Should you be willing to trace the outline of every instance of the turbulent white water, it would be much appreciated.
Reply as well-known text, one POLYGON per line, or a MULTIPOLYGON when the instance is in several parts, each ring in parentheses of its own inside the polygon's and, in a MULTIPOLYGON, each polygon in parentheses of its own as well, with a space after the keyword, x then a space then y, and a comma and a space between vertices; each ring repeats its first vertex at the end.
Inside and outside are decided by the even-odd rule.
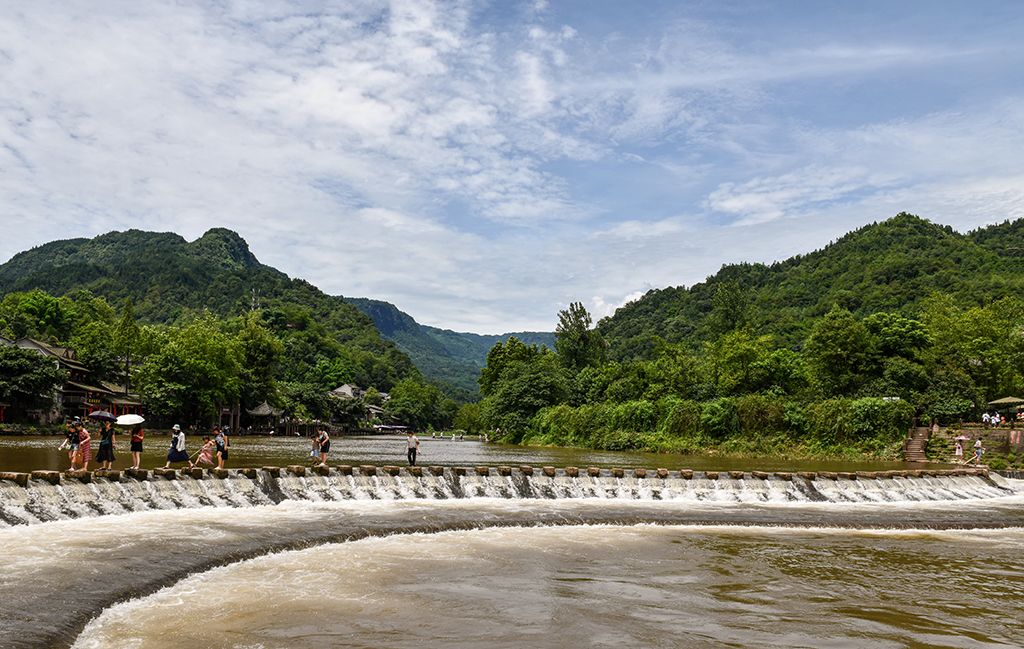
POLYGON ((113 606, 89 623, 75 643, 75 648, 200 646, 216 648, 393 647, 512 647, 611 646, 964 647, 1019 647, 1018 603, 1024 596, 1024 528, 977 531, 862 531, 809 528, 642 526, 511 528, 393 536, 273 554, 196 574, 150 596, 113 606))
MULTIPOLYGON (((0 647, 69 647, 88 620, 118 602, 147 595, 194 575, 197 593, 205 588, 204 574, 232 576, 219 568, 265 554, 314 546, 325 550, 324 561, 298 555, 299 572, 268 564, 265 582, 278 584, 267 594, 261 581, 237 585, 232 611, 293 610, 324 588, 335 589, 342 582, 360 582, 378 597, 381 592, 415 607, 424 605, 411 594, 452 580, 445 594, 457 608, 477 600, 485 610, 521 610, 520 594, 562 592, 573 581, 548 581, 531 566, 549 566, 544 557, 564 557, 551 538, 590 538, 583 545, 598 548, 590 579, 602 582, 609 611, 629 609, 620 592, 643 591, 649 581, 691 585, 708 580, 707 571, 660 574, 641 560, 650 547, 607 536, 608 559, 585 527, 589 525, 727 525, 761 529, 835 527, 861 539, 851 551, 874 547, 875 541, 858 530, 885 528, 948 529, 924 535, 932 546, 946 538, 965 540, 950 556, 956 562, 988 564, 992 549, 976 540, 990 534, 995 548, 999 532, 961 532, 957 529, 1024 527, 1024 497, 1020 482, 969 476, 892 480, 891 492, 871 493, 886 481, 815 480, 809 485, 781 480, 604 478, 594 482, 537 476, 517 484, 515 476, 464 476, 410 482, 404 476, 329 476, 262 481, 243 478, 51 485, 33 481, 28 489, 4 483, 4 511, 51 512, 64 519, 0 528, 4 560, 0 581, 0 647), (476 529, 540 525, 538 543, 530 543, 530 529, 509 537, 522 548, 512 563, 484 564, 488 587, 471 575, 437 572, 428 557, 394 558, 394 571, 415 577, 381 591, 371 565, 345 563, 346 548, 406 547, 400 539, 459 539, 426 544, 426 554, 472 558, 477 537, 445 536, 476 529), (100 503, 84 504, 81 494, 98 494, 142 511, 96 510, 100 503), (533 575, 530 588, 515 575, 533 575), (391 537, 381 547, 368 537, 391 537), (612 567, 621 560, 622 575, 612 567)), ((430 627, 447 609, 442 605, 413 626, 435 630, 428 638, 409 630, 410 644, 401 645, 402 631, 375 634, 393 617, 372 606, 363 610, 362 631, 333 627, 317 632, 321 618, 301 622, 328 647, 356 632, 351 646, 480 646, 461 640, 477 619, 453 614, 451 627, 430 627)), ((216 634, 217 617, 194 602, 196 620, 178 618, 177 629, 193 624, 216 642, 195 641, 198 647, 302 647, 306 636, 283 617, 268 626, 260 638, 216 634)), ((510 646, 554 646, 547 637, 569 622, 545 627, 541 616, 519 634, 503 616, 487 631, 499 645, 507 633, 510 646)), ((166 640, 157 626, 139 627, 140 637, 121 634, 107 646, 159 646, 166 640)), ((623 628, 620 637, 670 647, 642 621, 623 628)), ((999 554, 999 581, 1013 580, 1011 565, 999 554)), ((708 554, 706 567, 733 555, 724 547, 708 554)), ((80 641, 91 642, 108 628, 98 621, 80 641)), ((582 638, 602 624, 592 620, 574 629, 582 638)), ((643 609, 630 612, 629 621, 663 613, 643 609)), ((765 615, 797 616, 795 610, 766 608, 765 615)), ((723 616, 712 626, 730 638, 723 616)), ((839 560, 821 569, 837 574, 843 569, 839 560)), ((696 624, 694 619, 676 617, 671 626, 696 624)), ((582 608, 597 610, 597 594, 582 608)), ((771 552, 783 554, 787 542, 780 541, 771 552)), ((674 601, 687 593, 671 591, 665 596, 674 601)), ((765 646, 755 633, 747 645, 765 646)), ((588 571, 585 551, 578 572, 588 571)), ((331 614, 332 624, 349 617, 331 614)), ((814 584, 796 580, 803 589, 814 584)))
POLYGON ((473 498, 532 499, 579 499, 665 501, 683 503, 716 502, 775 503, 800 502, 915 502, 994 498, 1014 493, 1014 483, 995 476, 949 475, 926 477, 899 477, 816 479, 742 476, 710 478, 701 472, 689 479, 678 477, 614 477, 606 471, 601 476, 525 475, 517 471, 509 475, 460 475, 447 468, 442 475, 387 475, 344 475, 333 470, 330 475, 295 476, 284 472, 279 478, 260 470, 253 479, 235 475, 227 479, 193 478, 109 481, 98 477, 86 485, 69 478, 56 485, 33 479, 27 488, 0 479, 0 526, 6 526, 152 510, 186 509, 204 507, 252 507, 288 501, 328 502, 354 500, 440 500, 473 498))

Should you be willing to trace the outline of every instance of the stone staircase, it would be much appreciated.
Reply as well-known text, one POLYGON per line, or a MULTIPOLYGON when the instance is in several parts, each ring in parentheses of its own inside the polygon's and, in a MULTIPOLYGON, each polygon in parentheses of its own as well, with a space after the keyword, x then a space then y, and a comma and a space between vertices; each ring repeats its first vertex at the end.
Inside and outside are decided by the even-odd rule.
POLYGON ((907 462, 919 463, 923 463, 927 462, 925 447, 930 437, 931 431, 929 427, 915 427, 910 430, 903 447, 904 460, 907 462))

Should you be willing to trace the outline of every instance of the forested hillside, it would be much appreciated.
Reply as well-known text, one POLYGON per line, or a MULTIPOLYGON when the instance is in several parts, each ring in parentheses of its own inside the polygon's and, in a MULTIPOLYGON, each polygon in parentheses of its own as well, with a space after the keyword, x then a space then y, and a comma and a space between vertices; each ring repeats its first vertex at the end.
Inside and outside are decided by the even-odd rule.
POLYGON ((37 289, 58 297, 82 289, 117 305, 130 298, 141 322, 172 324, 195 310, 206 309, 219 316, 238 315, 259 306, 269 323, 288 333, 293 340, 291 361, 302 363, 302 357, 333 356, 323 343, 295 333, 312 327, 329 340, 369 353, 358 363, 366 369, 350 380, 386 388, 410 372, 410 360, 425 376, 443 386, 449 394, 464 401, 478 398, 477 377, 490 347, 511 335, 549 346, 553 344, 553 334, 529 333, 483 336, 423 326, 391 304, 377 300, 328 296, 314 286, 259 263, 240 236, 226 229, 212 229, 192 243, 175 234, 136 231, 114 232, 91 239, 58 240, 19 254, 0 267, 0 294, 37 289))
MULTIPOLYGON (((213 229, 192 243, 175 234, 134 231, 109 233, 95 238, 53 242, 19 254, 0 267, 0 334, 15 338, 29 335, 80 349, 100 378, 120 379, 115 365, 117 313, 128 305, 152 344, 145 348, 152 356, 163 344, 176 339, 185 349, 225 334, 224 349, 240 350, 236 336, 248 328, 248 337, 270 337, 273 353, 262 361, 268 366, 259 369, 241 365, 239 370, 263 372, 262 386, 254 390, 253 381, 221 389, 244 376, 206 378, 218 383, 217 398, 241 397, 243 407, 252 407, 265 399, 294 406, 291 410, 312 416, 329 415, 323 393, 348 381, 385 392, 407 379, 418 380, 420 375, 410 359, 392 343, 381 338, 370 319, 343 299, 326 295, 317 288, 259 263, 239 236, 229 230, 213 229)), ((179 413, 185 405, 168 402, 156 408, 179 413)), ((222 348, 222 356, 243 363, 222 348)), ((203 383, 206 379, 193 377, 187 381, 203 383)), ((154 394, 149 396, 150 406, 156 405, 154 394)))
POLYGON ((529 344, 537 344, 552 348, 554 344, 554 333, 532 332, 519 332, 497 335, 484 335, 446 330, 419 324, 410 316, 388 302, 364 298, 345 298, 347 302, 357 307, 374 321, 382 337, 393 342, 410 357, 417 367, 428 377, 450 387, 453 394, 465 401, 475 400, 479 394, 477 381, 480 370, 484 365, 488 351, 496 344, 513 336, 529 344))
MULTIPOLYGON (((617 449, 749 452, 794 455, 868 455, 896 457, 911 422, 952 424, 979 420, 991 401, 1024 393, 1024 220, 962 234, 905 213, 851 233, 819 251, 770 265, 732 264, 698 285, 653 291, 591 328, 590 314, 578 302, 560 313, 554 353, 513 340, 492 348, 481 381, 482 401, 473 413, 479 426, 500 428, 502 437, 513 441, 617 449)), ((1024 464, 1024 457, 1008 455, 997 460, 1005 466, 1024 464)), ((1016 410, 1004 408, 1000 414, 1015 419, 1016 410)))
POLYGON ((964 235, 905 212, 892 218, 854 231, 820 250, 770 265, 742 264, 724 266, 717 274, 696 285, 653 290, 599 322, 599 330, 609 343, 611 357, 621 360, 648 357, 660 340, 694 347, 742 324, 759 333, 775 335, 783 345, 796 346, 808 335, 811 324, 836 304, 860 316, 879 311, 891 311, 909 315, 917 313, 923 300, 936 291, 953 297, 960 306, 981 305, 1008 295, 1024 295, 1024 226, 1021 221, 992 226, 964 235))

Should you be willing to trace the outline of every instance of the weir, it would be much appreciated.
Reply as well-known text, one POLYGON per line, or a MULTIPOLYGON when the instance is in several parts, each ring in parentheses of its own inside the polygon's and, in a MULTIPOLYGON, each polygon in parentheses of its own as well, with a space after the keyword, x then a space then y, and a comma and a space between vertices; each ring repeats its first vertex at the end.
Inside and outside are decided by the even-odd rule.
POLYGON ((995 498, 1016 493, 1009 482, 983 468, 842 473, 705 471, 654 469, 612 469, 565 467, 449 467, 343 466, 331 467, 273 467, 227 470, 163 470, 145 471, 0 473, 0 527, 150 510, 187 509, 205 507, 251 507, 293 501, 387 500, 496 498, 503 499, 589 499, 655 501, 767 503, 804 502, 852 503, 933 501, 995 498))

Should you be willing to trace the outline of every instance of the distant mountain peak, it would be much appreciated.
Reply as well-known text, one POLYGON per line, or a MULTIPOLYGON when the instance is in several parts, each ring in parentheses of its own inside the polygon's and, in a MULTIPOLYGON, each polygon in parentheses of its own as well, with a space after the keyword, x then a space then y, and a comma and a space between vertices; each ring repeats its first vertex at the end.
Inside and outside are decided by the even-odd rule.
POLYGON ((250 250, 246 241, 235 231, 225 228, 211 228, 201 237, 189 245, 203 257, 211 261, 226 266, 236 266, 246 268, 251 268, 259 265, 259 262, 250 250))

